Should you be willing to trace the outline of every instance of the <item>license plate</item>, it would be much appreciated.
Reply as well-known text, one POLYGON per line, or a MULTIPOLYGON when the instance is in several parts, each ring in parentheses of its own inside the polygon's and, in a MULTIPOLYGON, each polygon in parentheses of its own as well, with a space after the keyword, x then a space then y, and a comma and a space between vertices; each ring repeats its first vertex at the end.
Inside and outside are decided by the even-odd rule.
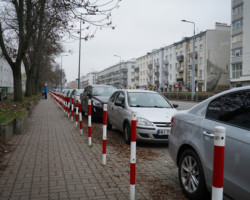
POLYGON ((169 135, 170 134, 170 130, 158 130, 157 133, 157 135, 169 135))

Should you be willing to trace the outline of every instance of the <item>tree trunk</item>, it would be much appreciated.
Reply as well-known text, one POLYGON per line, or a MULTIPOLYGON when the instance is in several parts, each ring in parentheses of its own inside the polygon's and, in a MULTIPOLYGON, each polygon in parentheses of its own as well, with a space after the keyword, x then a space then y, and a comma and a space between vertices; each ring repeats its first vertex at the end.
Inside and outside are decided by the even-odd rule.
MULTIPOLYGON (((13 71, 14 87, 14 101, 19 102, 23 102, 23 98, 22 85, 22 79, 21 70, 21 66, 15 66, 13 71)), ((15 65, 18 65, 18 63, 15 63, 15 65)))

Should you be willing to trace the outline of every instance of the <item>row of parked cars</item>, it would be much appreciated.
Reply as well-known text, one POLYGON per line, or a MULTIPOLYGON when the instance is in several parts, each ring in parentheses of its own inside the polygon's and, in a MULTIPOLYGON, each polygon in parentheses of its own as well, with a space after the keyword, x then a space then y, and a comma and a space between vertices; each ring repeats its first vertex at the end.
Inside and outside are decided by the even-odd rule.
POLYGON ((129 144, 130 138, 130 124, 132 111, 136 111, 137 115, 137 141, 152 142, 162 142, 169 143, 169 151, 172 158, 178 167, 179 181, 184 194, 190 199, 204 199, 212 188, 213 165, 214 132, 215 126, 222 126, 226 128, 225 160, 224 171, 224 198, 245 200, 250 199, 250 175, 249 171, 250 167, 250 86, 232 89, 218 94, 198 104, 189 110, 183 111, 176 111, 177 104, 172 105, 164 95, 155 91, 141 90, 117 89, 111 86, 101 85, 95 85, 86 87, 79 97, 82 103, 82 109, 83 113, 87 113, 88 98, 92 101, 92 116, 97 119, 101 117, 103 113, 102 109, 105 102, 108 106, 108 129, 115 127, 123 132, 125 142, 129 144))

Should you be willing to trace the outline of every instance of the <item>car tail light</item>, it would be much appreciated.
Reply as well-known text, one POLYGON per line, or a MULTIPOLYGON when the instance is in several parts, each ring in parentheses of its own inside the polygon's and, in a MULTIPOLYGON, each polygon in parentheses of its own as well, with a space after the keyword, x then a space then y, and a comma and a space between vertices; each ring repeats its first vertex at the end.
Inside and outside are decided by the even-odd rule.
POLYGON ((174 119, 172 116, 171 121, 171 127, 174 127, 173 121, 174 119))

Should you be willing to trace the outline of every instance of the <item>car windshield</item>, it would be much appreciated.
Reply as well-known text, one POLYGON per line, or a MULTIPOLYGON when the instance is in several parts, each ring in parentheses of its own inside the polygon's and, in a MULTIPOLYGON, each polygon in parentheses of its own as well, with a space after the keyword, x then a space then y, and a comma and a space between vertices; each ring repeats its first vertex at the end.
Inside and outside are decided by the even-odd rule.
POLYGON ((84 92, 84 89, 79 89, 77 91, 76 89, 76 94, 74 95, 79 96, 80 96, 80 94, 84 92))
POLYGON ((110 96, 112 95, 115 90, 116 92, 116 88, 110 87, 94 87, 93 90, 92 95, 95 96, 110 96))
POLYGON ((172 107, 168 101, 162 96, 158 93, 137 92, 129 92, 128 95, 128 103, 130 107, 146 107, 163 108, 172 108, 172 107))

